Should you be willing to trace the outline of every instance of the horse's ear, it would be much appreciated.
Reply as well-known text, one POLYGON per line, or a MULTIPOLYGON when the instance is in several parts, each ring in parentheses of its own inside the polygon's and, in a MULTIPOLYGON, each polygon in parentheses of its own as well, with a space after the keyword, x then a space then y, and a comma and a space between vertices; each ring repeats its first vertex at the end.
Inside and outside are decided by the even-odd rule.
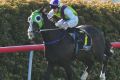
POLYGON ((41 7, 40 10, 40 12, 45 13, 47 12, 47 9, 45 7, 41 7))

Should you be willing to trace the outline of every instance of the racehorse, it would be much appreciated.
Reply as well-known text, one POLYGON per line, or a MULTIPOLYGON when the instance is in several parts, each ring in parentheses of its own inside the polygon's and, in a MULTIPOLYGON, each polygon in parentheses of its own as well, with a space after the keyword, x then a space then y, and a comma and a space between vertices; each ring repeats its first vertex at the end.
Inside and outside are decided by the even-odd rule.
POLYGON ((100 62, 101 66, 101 69, 100 80, 106 80, 105 74, 108 60, 108 56, 110 53, 110 44, 105 42, 105 40, 103 32, 97 28, 93 26, 87 25, 83 25, 78 27, 80 28, 78 29, 86 31, 89 35, 91 37, 91 41, 92 45, 91 49, 88 51, 81 50, 76 56, 75 51, 75 47, 76 49, 75 43, 73 39, 70 34, 66 30, 59 28, 57 28, 54 24, 54 22, 48 19, 47 16, 47 15, 44 9, 39 9, 41 10, 36 10, 33 12, 32 13, 28 19, 29 25, 28 31, 35 32, 34 27, 35 29, 35 26, 39 27, 40 31, 39 31, 41 34, 44 41, 45 47, 45 55, 47 59, 48 63, 48 65, 47 69, 43 78, 43 80, 48 80, 50 79, 50 75, 52 72, 55 66, 59 66, 63 67, 66 73, 66 80, 74 80, 73 77, 73 73, 71 65, 72 65, 71 62, 76 59, 82 61, 86 66, 86 68, 84 72, 81 77, 81 80, 86 80, 90 71, 92 67, 95 62, 96 61, 100 62))

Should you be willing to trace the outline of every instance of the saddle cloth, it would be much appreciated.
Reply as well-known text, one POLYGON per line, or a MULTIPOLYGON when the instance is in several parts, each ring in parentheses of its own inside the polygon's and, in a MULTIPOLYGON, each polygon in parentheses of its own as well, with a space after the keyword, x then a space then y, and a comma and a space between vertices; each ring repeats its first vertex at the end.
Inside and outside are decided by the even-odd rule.
POLYGON ((75 49, 75 53, 79 53, 80 49, 81 50, 89 51, 91 49, 92 39, 86 31, 78 29, 79 28, 70 28, 72 29, 68 29, 69 34, 70 34, 73 39, 75 43, 76 48, 75 49))

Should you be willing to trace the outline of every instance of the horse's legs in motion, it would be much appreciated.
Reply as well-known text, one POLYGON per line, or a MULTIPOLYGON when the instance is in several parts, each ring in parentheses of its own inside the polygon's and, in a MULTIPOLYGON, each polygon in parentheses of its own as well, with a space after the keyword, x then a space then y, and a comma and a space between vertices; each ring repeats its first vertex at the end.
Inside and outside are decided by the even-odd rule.
POLYGON ((102 65, 102 69, 100 75, 100 80, 106 80, 106 76, 105 75, 107 67, 108 58, 105 54, 104 57, 102 65))
POLYGON ((65 70, 67 75, 66 80, 73 80, 73 72, 70 64, 66 64, 63 66, 65 70))
POLYGON ((88 70, 87 72, 88 67, 87 66, 83 73, 81 77, 81 80, 86 80, 88 76, 88 70))
POLYGON ((52 63, 48 62, 48 65, 47 70, 44 74, 43 80, 49 80, 50 78, 50 74, 52 73, 54 66, 52 63))
POLYGON ((93 65, 94 64, 92 60, 90 59, 87 60, 86 58, 86 61, 83 61, 86 66, 86 67, 81 77, 81 80, 86 80, 88 76, 89 71, 90 72, 93 65))
POLYGON ((111 51, 111 45, 109 41, 107 39, 106 44, 105 50, 102 63, 102 68, 100 76, 100 80, 106 80, 105 74, 106 72, 108 60, 112 55, 113 53, 113 51, 111 51))

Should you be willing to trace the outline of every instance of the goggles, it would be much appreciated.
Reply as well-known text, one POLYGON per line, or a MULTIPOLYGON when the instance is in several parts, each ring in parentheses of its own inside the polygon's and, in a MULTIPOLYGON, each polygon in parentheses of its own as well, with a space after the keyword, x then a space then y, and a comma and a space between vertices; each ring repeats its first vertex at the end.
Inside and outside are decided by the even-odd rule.
POLYGON ((59 7, 56 5, 50 5, 51 10, 52 9, 55 9, 59 7))

